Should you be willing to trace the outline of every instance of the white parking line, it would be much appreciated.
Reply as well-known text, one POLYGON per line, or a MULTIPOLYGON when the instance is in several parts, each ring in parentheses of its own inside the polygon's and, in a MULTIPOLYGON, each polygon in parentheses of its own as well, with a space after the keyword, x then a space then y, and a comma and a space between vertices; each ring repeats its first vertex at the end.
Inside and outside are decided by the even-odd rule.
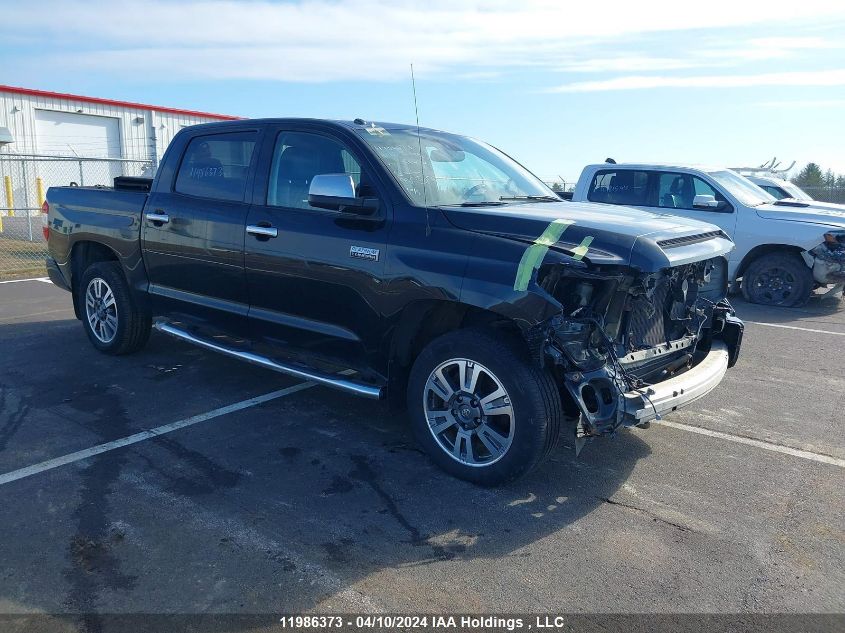
MULTIPOLYGON (((304 382, 292 386, 248 399, 138 433, 19 469, 0 475, 0 486, 37 474, 137 443, 181 429, 305 390, 317 385, 313 382, 304 382)), ((845 468, 845 460, 826 455, 789 447, 761 440, 749 438, 666 420, 660 420, 659 424, 667 427, 725 440, 817 462, 845 468)), ((340 373, 348 374, 353 372, 348 370, 340 373)))
POLYGON ((832 335, 845 336, 845 332, 836 332, 824 330, 785 325, 772 323, 758 322, 743 320, 746 324, 758 325, 784 329, 797 330, 816 333, 830 334, 832 335))
POLYGON ((0 281, 0 284, 18 283, 22 282, 35 281, 50 283, 52 282, 46 277, 39 278, 17 279, 12 280, 8 280, 0 281))
POLYGON ((140 442, 231 413, 255 406, 272 400, 293 394, 317 386, 312 382, 303 382, 284 389, 279 390, 255 397, 161 426, 49 460, 0 475, 0 485, 4 485, 24 478, 120 448, 140 442))
POLYGON ((845 468, 845 460, 826 455, 793 448, 765 441, 748 438, 666 420, 660 420, 658 424, 681 430, 751 446, 762 449, 840 467, 845 468))

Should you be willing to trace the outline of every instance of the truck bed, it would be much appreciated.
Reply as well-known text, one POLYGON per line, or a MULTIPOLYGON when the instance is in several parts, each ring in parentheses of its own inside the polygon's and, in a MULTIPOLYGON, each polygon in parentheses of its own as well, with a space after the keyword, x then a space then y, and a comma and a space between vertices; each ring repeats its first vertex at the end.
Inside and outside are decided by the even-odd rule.
POLYGON ((140 230, 142 214, 148 193, 101 187, 51 187, 46 195, 49 203, 48 224, 50 237, 48 243, 49 255, 68 280, 70 279, 68 267, 74 245, 82 242, 91 241, 109 248, 124 265, 137 265, 140 260, 140 230))

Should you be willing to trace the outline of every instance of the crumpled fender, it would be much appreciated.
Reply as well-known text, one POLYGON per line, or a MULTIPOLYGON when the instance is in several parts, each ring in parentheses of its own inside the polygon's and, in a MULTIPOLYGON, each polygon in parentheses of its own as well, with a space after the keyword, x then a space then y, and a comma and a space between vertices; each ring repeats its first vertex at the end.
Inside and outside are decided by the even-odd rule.
POLYGON ((536 283, 537 271, 541 265, 554 263, 586 269, 585 262, 573 260, 571 256, 548 247, 541 253, 534 252, 526 264, 524 258, 533 245, 509 238, 478 234, 476 238, 476 244, 469 258, 461 291, 460 302, 491 311, 514 321, 524 332, 561 312, 562 305, 536 283), (518 277, 521 262, 523 267, 522 274, 526 275, 525 266, 531 266, 525 288, 521 289, 518 277))

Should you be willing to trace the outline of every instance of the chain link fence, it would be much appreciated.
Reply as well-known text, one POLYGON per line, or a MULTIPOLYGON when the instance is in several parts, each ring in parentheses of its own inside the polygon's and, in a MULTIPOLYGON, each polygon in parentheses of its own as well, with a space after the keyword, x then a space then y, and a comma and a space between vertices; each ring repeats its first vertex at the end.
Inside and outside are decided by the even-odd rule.
POLYGON ((115 176, 141 176, 152 177, 155 169, 151 161, 123 159, 88 158, 56 156, 21 155, 0 153, 0 203, 0 278, 45 274, 44 262, 47 251, 47 245, 42 232, 47 220, 40 210, 47 190, 53 186, 112 186, 115 176))
POLYGON ((540 176, 541 180, 554 191, 557 193, 574 191, 577 182, 573 181, 570 182, 559 176, 540 176))
POLYGON ((829 187, 823 186, 819 187, 807 186, 800 187, 815 200, 839 204, 845 204, 845 188, 841 187, 829 187))

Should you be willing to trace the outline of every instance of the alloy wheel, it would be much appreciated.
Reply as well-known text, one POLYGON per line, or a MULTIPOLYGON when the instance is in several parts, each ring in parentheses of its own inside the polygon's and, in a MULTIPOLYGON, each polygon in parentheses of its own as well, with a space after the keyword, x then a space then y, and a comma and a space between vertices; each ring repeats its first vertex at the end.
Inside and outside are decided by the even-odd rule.
POLYGON ((85 295, 86 315, 89 325, 93 334, 101 343, 108 344, 112 342, 117 334, 118 320, 117 307, 113 291, 105 280, 99 277, 95 277, 88 284, 85 295))
POLYGON ((455 460, 467 466, 480 467, 488 466, 500 460, 512 445, 515 427, 514 411, 508 394, 501 381, 487 367, 468 359, 458 358, 444 361, 432 371, 425 385, 423 404, 429 430, 442 450, 455 460))

